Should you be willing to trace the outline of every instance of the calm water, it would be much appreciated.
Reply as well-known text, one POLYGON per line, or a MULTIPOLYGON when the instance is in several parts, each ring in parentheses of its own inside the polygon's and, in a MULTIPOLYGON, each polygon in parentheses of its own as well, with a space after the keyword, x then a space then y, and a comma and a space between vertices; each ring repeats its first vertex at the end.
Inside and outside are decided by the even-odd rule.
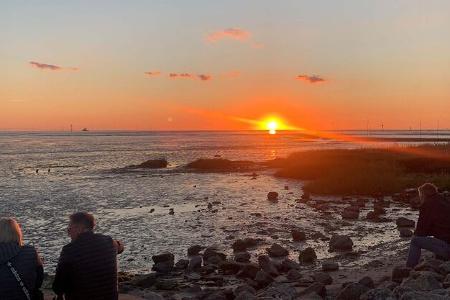
MULTIPOLYGON (((245 236, 257 236, 261 228, 265 228, 270 234, 262 237, 269 243, 279 239, 288 241, 290 228, 296 226, 312 231, 326 232, 319 215, 308 208, 295 209, 295 200, 301 196, 301 182, 275 178, 269 172, 261 173, 255 181, 247 174, 197 174, 184 172, 181 166, 198 158, 219 155, 225 158, 259 161, 284 156, 296 151, 313 148, 360 147, 359 145, 320 139, 309 139, 295 133, 271 135, 258 132, 116 132, 44 133, 2 132, 0 136, 0 216, 15 216, 23 226, 26 241, 37 246, 44 258, 49 273, 53 273, 54 266, 62 246, 69 241, 66 235, 67 216, 74 211, 83 210, 93 212, 97 218, 99 231, 123 240, 128 248, 120 258, 121 270, 144 271, 152 267, 150 256, 161 251, 171 251, 179 257, 184 256, 189 245, 196 244, 210 245, 215 243, 230 245, 234 238, 245 236), (117 172, 118 169, 150 159, 166 157, 170 164, 168 170, 154 170, 117 172), (279 191, 282 199, 275 207, 265 201, 267 192, 272 190, 279 191), (215 201, 216 213, 207 209, 207 203, 215 201), (252 216, 253 211, 263 213, 262 218, 252 216), (174 208, 175 215, 168 215, 169 208, 174 208)), ((372 236, 358 234, 357 228, 349 229, 360 242, 361 250, 381 245, 382 241, 398 239, 398 233, 388 234, 384 225, 368 224, 372 236)), ((307 244, 317 247, 320 259, 329 257, 324 242, 312 241, 307 244)), ((289 243, 293 252, 308 245, 289 243)), ((450 137, 450 132, 440 132, 440 137, 450 137)), ((408 132, 390 133, 394 135, 408 135, 408 132)), ((336 227, 340 220, 336 217, 336 227)))

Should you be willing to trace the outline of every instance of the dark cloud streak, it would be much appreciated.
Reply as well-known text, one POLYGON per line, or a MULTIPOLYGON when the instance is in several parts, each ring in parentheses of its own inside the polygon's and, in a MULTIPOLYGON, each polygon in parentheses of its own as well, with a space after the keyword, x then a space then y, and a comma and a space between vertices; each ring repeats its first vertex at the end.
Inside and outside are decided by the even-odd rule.
POLYGON ((323 78, 316 75, 307 75, 301 74, 303 75, 299 75, 295 78, 298 80, 300 80, 314 84, 315 83, 325 82, 326 80, 323 78))

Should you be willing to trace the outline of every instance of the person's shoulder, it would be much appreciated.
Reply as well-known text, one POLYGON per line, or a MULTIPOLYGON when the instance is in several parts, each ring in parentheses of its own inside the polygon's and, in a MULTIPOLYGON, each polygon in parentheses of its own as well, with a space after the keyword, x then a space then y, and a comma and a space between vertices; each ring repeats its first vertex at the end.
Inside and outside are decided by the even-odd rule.
POLYGON ((63 246, 61 252, 64 253, 68 253, 75 247, 76 247, 75 243, 72 241, 63 246))
POLYGON ((19 255, 24 258, 25 257, 32 259, 37 259, 40 264, 42 264, 42 263, 39 256, 37 248, 35 246, 26 244, 28 245, 26 245, 21 246, 21 247, 19 255))
POLYGON ((99 233, 95 233, 94 236, 96 239, 104 241, 111 241, 112 243, 112 239, 113 240, 111 236, 106 235, 99 233))
POLYGON ((37 250, 35 246, 27 244, 21 246, 21 252, 24 253, 33 253, 37 254, 37 250))

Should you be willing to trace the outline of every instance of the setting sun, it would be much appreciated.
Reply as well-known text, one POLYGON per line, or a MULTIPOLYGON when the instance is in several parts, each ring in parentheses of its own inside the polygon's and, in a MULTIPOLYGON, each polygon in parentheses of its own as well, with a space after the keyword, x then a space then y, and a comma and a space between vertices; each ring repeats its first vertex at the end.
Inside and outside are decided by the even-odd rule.
POLYGON ((276 120, 271 120, 267 122, 267 129, 268 129, 270 134, 276 134, 276 130, 278 129, 278 124, 276 120))

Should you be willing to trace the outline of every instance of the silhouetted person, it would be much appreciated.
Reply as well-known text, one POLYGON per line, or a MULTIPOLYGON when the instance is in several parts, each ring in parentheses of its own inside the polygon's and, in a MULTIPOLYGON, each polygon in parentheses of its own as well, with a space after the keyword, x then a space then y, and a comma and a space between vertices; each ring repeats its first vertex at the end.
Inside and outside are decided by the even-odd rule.
POLYGON ((427 183, 418 188, 419 194, 419 216, 414 236, 411 241, 407 262, 407 266, 413 268, 419 263, 421 253, 421 249, 429 250, 439 257, 446 259, 450 259, 450 202, 442 195, 438 191, 437 186, 427 183))
POLYGON ((11 300, 44 299, 39 297, 41 295, 40 289, 43 279, 43 267, 42 262, 36 250, 33 246, 23 245, 21 228, 17 222, 11 218, 0 219, 0 299, 11 300))
POLYGON ((117 254, 123 252, 123 245, 118 241, 113 240, 111 237, 94 233, 95 221, 93 215, 83 212, 78 212, 71 215, 68 230, 68 234, 72 241, 62 249, 56 270, 55 279, 53 285, 54 292, 58 295, 58 299, 62 299, 63 294, 66 300, 88 299, 92 300, 103 299, 101 300, 118 299, 117 278, 117 254))

